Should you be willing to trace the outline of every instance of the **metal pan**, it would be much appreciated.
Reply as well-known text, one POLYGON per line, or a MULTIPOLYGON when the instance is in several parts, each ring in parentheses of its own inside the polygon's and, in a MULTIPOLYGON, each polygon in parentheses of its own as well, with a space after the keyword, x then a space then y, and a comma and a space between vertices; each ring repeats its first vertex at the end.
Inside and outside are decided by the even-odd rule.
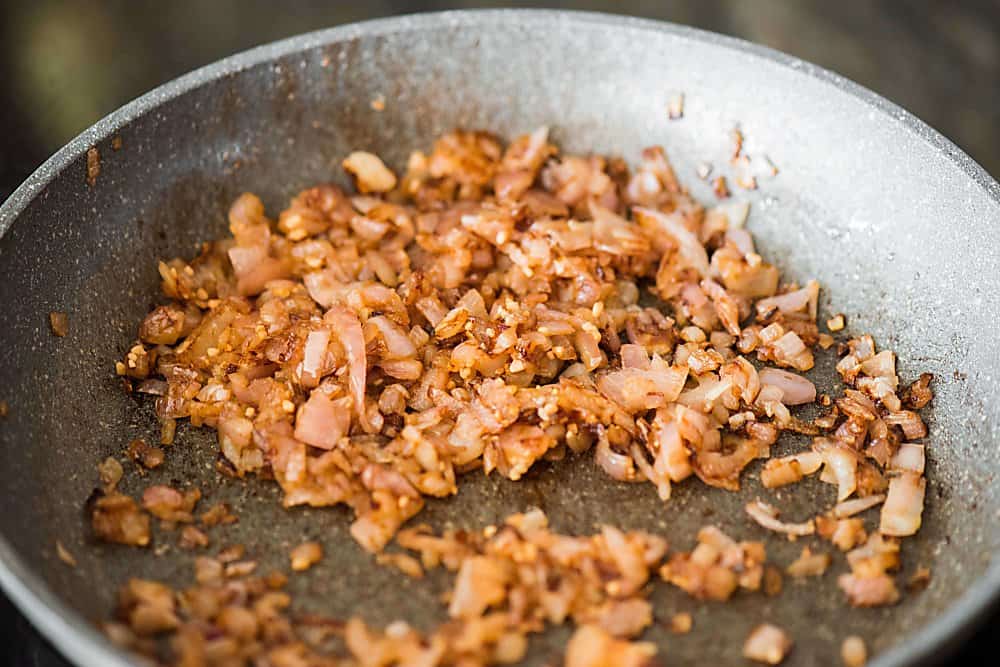
MULTIPOLYGON (((10 414, 0 425, 0 484, 6 495, 0 518, 0 583, 23 611, 72 660, 82 665, 126 665, 92 626, 113 607, 113 590, 131 574, 187 582, 191 557, 96 545, 89 536, 80 508, 96 482, 95 463, 155 429, 151 407, 123 394, 112 371, 157 293, 156 260, 194 252, 197 241, 223 233, 226 206, 240 191, 253 190, 276 212, 299 187, 341 177, 336 166, 348 150, 364 146, 400 165, 407 150, 454 126, 486 127, 511 135, 548 123, 565 149, 614 152, 634 160, 643 146, 662 142, 696 195, 708 199, 707 187, 692 176, 701 160, 725 164, 729 129, 739 122, 751 153, 766 152, 781 174, 753 193, 750 224, 765 253, 796 278, 815 277, 855 332, 869 332, 899 352, 904 380, 929 370, 937 377, 925 526, 904 548, 905 574, 921 564, 934 571, 930 587, 890 609, 848 610, 830 574, 810 586, 789 585, 779 599, 745 595, 726 605, 696 603, 663 585, 655 588, 657 610, 693 612, 695 632, 675 638, 654 627, 648 636, 664 644, 669 665, 735 664, 744 634, 762 618, 786 627, 798 641, 789 664, 836 664, 839 643, 848 632, 865 636, 881 667, 930 663, 957 643, 1000 593, 1000 484, 1000 368, 995 323, 1000 312, 1000 188, 976 163, 929 127, 871 92, 801 61, 732 39, 666 24, 591 14, 515 11, 434 14, 377 21, 305 35, 229 58, 162 87, 97 123, 48 161, 0 209, 0 378, 0 397, 10 403, 10 414), (69 313, 72 332, 60 339, 47 332, 47 314, 55 309, 69 313), (686 93, 685 119, 667 123, 664 104, 672 90, 686 93), (77 568, 66 567, 53 554, 57 537, 78 557, 77 568), (100 174, 88 185, 85 153, 94 146, 100 153, 100 174), (386 110, 373 112, 370 101, 383 94, 386 110)), ((339 509, 283 511, 273 483, 217 478, 213 434, 188 428, 152 480, 196 478, 210 499, 235 502, 241 521, 217 540, 243 542, 268 565, 283 565, 288 547, 308 535, 324 541, 329 557, 292 586, 305 604, 338 616, 359 612, 375 623, 402 617, 425 628, 439 618, 441 580, 414 582, 374 564, 346 535, 347 513, 339 509)), ((711 520, 737 536, 764 537, 738 510, 748 498, 765 494, 752 470, 740 495, 684 484, 665 507, 646 486, 614 484, 582 459, 540 469, 518 484, 472 474, 455 500, 431 503, 422 519, 474 527, 532 505, 544 507, 559 529, 588 531, 601 521, 662 531, 680 548, 690 547, 696 527, 711 520)), ((802 516, 831 500, 829 488, 809 484, 776 495, 790 517, 802 516)), ((558 655, 567 631, 558 629, 534 641, 529 661, 539 664, 558 655)), ((786 564, 801 547, 767 539, 772 559, 786 564)), ((130 492, 150 483, 132 474, 130 492)))

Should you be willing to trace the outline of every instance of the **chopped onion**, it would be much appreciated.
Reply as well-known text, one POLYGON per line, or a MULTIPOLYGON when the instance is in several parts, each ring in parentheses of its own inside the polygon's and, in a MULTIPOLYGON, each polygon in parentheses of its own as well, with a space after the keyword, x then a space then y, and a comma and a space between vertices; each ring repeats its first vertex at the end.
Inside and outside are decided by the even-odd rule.
POLYGON ((674 215, 668 215, 653 209, 635 206, 634 211, 640 218, 641 223, 644 217, 656 222, 662 231, 672 238, 676 242, 680 254, 688 264, 702 276, 708 276, 710 271, 708 257, 705 249, 695 234, 690 231, 674 215))
POLYGON ((342 294, 344 286, 337 279, 333 271, 329 270, 308 273, 303 276, 302 280, 311 298, 322 306, 327 308, 333 305, 342 294))
POLYGON ((838 579, 838 586, 844 591, 852 605, 859 607, 871 607, 895 604, 899 598, 899 593, 892 578, 884 573, 873 576, 860 576, 853 574, 843 574, 838 579))
MULTIPOLYGON (((543 128, 504 147, 489 133, 457 131, 438 139, 431 154, 413 153, 399 180, 374 154, 352 153, 345 162, 363 195, 352 198, 331 184, 303 190, 273 222, 255 196, 245 194, 230 209, 230 237, 203 244, 200 257, 159 263, 162 290, 171 303, 148 315, 116 372, 140 392, 153 393, 167 442, 179 417, 216 429, 227 473, 273 473, 288 506, 350 506, 356 517, 349 531, 366 550, 380 551, 429 498, 456 495, 462 475, 478 469, 517 480, 538 463, 593 449, 597 465, 618 481, 649 481, 665 501, 676 484, 695 473, 705 484, 737 491, 748 465, 769 455, 782 430, 814 437, 812 450, 767 461, 760 476, 764 487, 777 488, 815 472, 838 489, 834 511, 801 524, 782 522, 774 508, 757 501, 745 510, 758 524, 793 537, 816 532, 850 554, 854 576, 874 579, 899 563, 896 539, 869 539, 861 518, 842 518, 885 501, 881 521, 888 534, 910 534, 920 525, 925 450, 911 442, 927 433, 917 409, 930 400, 929 377, 901 391, 891 350, 878 352, 870 335, 850 340, 838 370, 848 387, 825 414, 809 422, 793 416, 790 407, 816 401, 817 387, 801 373, 814 367, 813 348, 833 345, 815 321, 820 284, 812 281, 779 295, 780 271, 757 255, 744 201, 703 208, 678 181, 662 148, 649 148, 632 176, 620 159, 558 154, 543 128)), ((546 534, 538 527, 532 531, 498 529, 480 539, 441 537, 449 553, 421 554, 428 568, 442 562, 463 579, 452 598, 462 622, 427 637, 399 623, 382 632, 354 623, 346 634, 357 649, 389 635, 412 643, 401 653, 393 642, 374 651, 387 661, 409 664, 516 661, 525 653, 525 633, 540 623, 572 621, 631 636, 649 624, 649 605, 641 599, 653 569, 664 564, 664 579, 703 599, 728 599, 736 589, 774 591, 781 572, 772 565, 765 576, 763 543, 715 539, 708 530, 691 554, 675 553, 665 566, 662 539, 609 529, 595 539, 546 534), (477 592, 477 574, 462 569, 465 558, 488 554, 481 579, 501 579, 495 603, 477 592)), ((886 600, 892 583, 848 583, 857 600, 886 600)), ((824 559, 805 554, 792 573, 819 571, 824 559)), ((227 641, 225 618, 204 631, 227 641)), ((750 158, 737 151, 739 173, 750 158)), ((255 647, 245 659, 264 659, 255 647)))
POLYGON ((620 348, 619 353, 620 354, 623 368, 634 368, 640 370, 648 370, 650 363, 649 355, 644 347, 640 345, 630 344, 625 344, 620 348))
POLYGON ((634 461, 631 457, 617 453, 612 450, 606 437, 600 437, 595 452, 595 461, 604 472, 614 479, 620 481, 637 481, 634 461))
POLYGON ((738 302, 721 286, 710 278, 701 281, 700 285, 702 289, 712 300, 717 315, 729 334, 739 336, 741 332, 738 302))
MULTIPOLYGON (((636 368, 626 368, 601 375, 597 380, 597 387, 601 393, 631 412, 653 409, 661 407, 678 398, 684 386, 688 373, 687 367, 667 365, 658 355, 654 355, 647 370, 640 370, 636 368)), ((637 358, 631 362, 641 363, 637 358)))
POLYGON ((907 411, 891 412, 884 417, 884 421, 889 424, 898 425, 903 431, 905 437, 910 440, 914 440, 922 438, 927 435, 927 428, 920 416, 916 412, 905 410, 907 411))
POLYGON ((564 663, 565 667, 639 667, 650 664, 657 651, 656 643, 648 642, 630 642, 615 638, 604 629, 596 625, 586 624, 578 627, 567 643, 564 663))
POLYGON ((776 309, 784 313, 794 313, 804 311, 808 307, 809 301, 809 295, 807 290, 805 288, 795 291, 762 299, 756 302, 755 306, 758 313, 762 315, 776 309))
POLYGON ((707 413, 711 412, 716 401, 732 390, 733 383, 732 379, 720 379, 711 374, 707 374, 698 378, 699 383, 697 387, 683 391, 677 398, 677 402, 687 407, 707 413))
POLYGON ((822 576, 830 565, 831 561, 830 555, 826 553, 814 553, 807 547, 805 547, 798 558, 794 562, 790 564, 786 570, 789 575, 796 578, 800 578, 816 576, 822 576))
POLYGON ((370 327, 377 331, 384 345, 384 351, 383 358, 396 360, 413 358, 417 353, 417 349, 407 331, 384 315, 368 318, 365 324, 366 329, 370 327))
POLYGON ((369 193, 374 192, 379 193, 391 191, 396 185, 397 180, 395 175, 383 162, 378 156, 372 153, 360 151, 356 151, 349 154, 342 162, 342 167, 355 177, 358 190, 362 193, 369 193))
POLYGON ((856 453, 831 440, 825 439, 818 439, 814 444, 814 450, 822 455, 826 466, 824 474, 829 475, 828 479, 832 479, 838 485, 838 501, 842 501, 849 497, 857 488, 857 478, 858 458, 856 453))
POLYGON ((739 228, 730 228, 725 235, 725 239, 730 242, 746 257, 755 253, 755 248, 752 235, 747 230, 739 228))
POLYGON ((856 635, 852 635, 844 639, 841 648, 841 657, 845 667, 863 667, 867 662, 868 655, 866 646, 862 638, 856 635))
POLYGON ((823 463, 823 456, 813 451, 804 451, 790 456, 798 461, 801 469, 805 475, 809 475, 815 473, 823 463))
POLYGON ((908 443, 903 443, 889 462, 889 470, 906 471, 918 474, 923 474, 925 466, 925 450, 923 445, 908 443))
POLYGON ((815 473, 823 463, 823 457, 815 452, 807 451, 780 458, 769 460, 762 471, 761 478, 764 488, 774 488, 797 482, 805 476, 815 473))
POLYGON ((834 516, 838 518, 848 518, 880 504, 885 501, 886 496, 883 494, 879 494, 843 501, 834 506, 833 511, 834 516))
POLYGON ((162 396, 166 395, 168 388, 168 384, 166 381, 150 378, 148 378, 141 381, 136 387, 135 392, 158 396, 162 396))
POLYGON ((296 439, 316 447, 329 450, 334 448, 343 436, 347 434, 350 423, 350 411, 351 399, 346 397, 334 401, 321 391, 314 391, 298 411, 294 434, 296 439))
POLYGON ((727 219, 730 230, 742 230, 748 218, 751 204, 747 201, 732 201, 718 204, 708 211, 707 215, 718 214, 724 215, 727 219))
POLYGON ((881 377, 896 378, 895 361, 895 356, 893 352, 889 350, 884 350, 860 363, 861 372, 871 377, 881 377))
POLYGON ((792 640, 781 628, 767 623, 756 626, 745 641, 743 648, 743 656, 751 660, 771 665, 776 665, 781 663, 792 647, 792 640))
POLYGON ((691 453, 685 446, 676 422, 664 420, 659 414, 653 424, 653 437, 657 447, 657 454, 654 464, 654 470, 659 474, 674 482, 682 481, 691 475, 693 471, 690 462, 691 453))
POLYGON ((336 333, 346 353, 348 361, 349 381, 350 392, 360 423, 367 433, 375 430, 370 422, 366 413, 365 394, 367 370, 367 364, 364 338, 361 325, 356 314, 342 306, 333 306, 326 314, 324 319, 336 333))
POLYGON ((746 513, 761 526, 773 531, 795 536, 802 536, 815 534, 815 525, 813 519, 799 524, 782 522, 777 519, 778 511, 774 507, 756 499, 745 506, 746 513))
POLYGON ((649 251, 651 246, 649 241, 638 225, 597 204, 592 202, 590 208, 594 220, 593 237, 594 248, 601 251, 616 255, 640 255, 649 251))
POLYGON ((816 391, 815 385, 808 379, 781 369, 769 368, 760 369, 758 376, 762 386, 774 386, 782 391, 780 401, 786 405, 798 405, 815 401, 816 391))
POLYGON ((915 534, 920 529, 923 508, 926 482, 924 478, 914 472, 904 472, 889 480, 889 489, 882 509, 880 521, 880 530, 883 534, 891 536, 907 536, 915 534))
POLYGON ((309 388, 314 387, 319 383, 321 372, 325 365, 330 337, 330 330, 322 329, 308 333, 304 350, 301 377, 300 381, 303 387, 309 388))

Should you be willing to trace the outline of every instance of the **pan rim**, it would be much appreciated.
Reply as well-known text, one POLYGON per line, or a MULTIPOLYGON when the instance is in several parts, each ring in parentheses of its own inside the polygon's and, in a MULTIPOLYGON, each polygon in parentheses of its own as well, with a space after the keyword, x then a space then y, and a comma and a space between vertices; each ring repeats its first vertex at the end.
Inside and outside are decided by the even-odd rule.
MULTIPOLYGON (((907 111, 870 90, 834 72, 773 49, 730 36, 662 21, 594 12, 536 9, 502 9, 494 10, 463 10, 402 15, 354 23, 305 33, 254 48, 214 62, 168 82, 112 112, 82 132, 47 160, 0 205, 0 238, 26 207, 58 176, 91 147, 111 137, 122 128, 165 103, 213 81, 289 55, 355 38, 434 30, 446 26, 477 26, 500 23, 527 24, 575 23, 666 34, 736 52, 788 68, 852 96, 923 141, 963 171, 993 201, 1000 204, 1000 185, 972 158, 943 135, 907 111)), ((0 587, 36 628, 70 661, 79 665, 106 665, 126 667, 131 664, 125 653, 113 646, 89 621, 63 603, 13 548, 4 535, 0 535, 0 587)), ((936 662, 952 651, 1000 599, 1000 559, 994 554, 985 574, 948 607, 943 614, 872 661, 872 667, 898 667, 936 662)))

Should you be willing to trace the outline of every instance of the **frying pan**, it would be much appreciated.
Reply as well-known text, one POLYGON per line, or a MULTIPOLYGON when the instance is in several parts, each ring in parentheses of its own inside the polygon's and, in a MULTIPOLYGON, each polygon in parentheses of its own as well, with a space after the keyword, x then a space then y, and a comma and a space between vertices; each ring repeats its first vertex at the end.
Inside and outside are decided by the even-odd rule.
MULTIPOLYGON (((919 564, 932 568, 931 586, 889 609, 852 610, 834 586, 842 558, 823 579, 786 587, 781 597, 739 596, 728 604, 697 603, 663 584, 653 587, 657 613, 692 612, 695 630, 685 637, 668 636, 658 625, 648 632, 672 665, 735 664, 747 630, 765 618, 787 629, 798 642, 787 664, 839 664, 838 647, 848 633, 864 636, 880 667, 931 663, 959 641, 1000 592, 1000 484, 1000 366, 994 325, 1000 313, 1000 188, 980 167, 947 140, 899 108, 834 74, 758 46, 678 26, 603 15, 538 11, 490 11, 434 14, 361 23, 293 38, 221 61, 161 87, 100 121, 51 158, 0 209, 0 377, 11 414, 0 423, 0 481, 5 507, 0 516, 0 585, 67 657, 81 665, 128 665, 94 628, 94 621, 110 614, 115 587, 136 574, 183 585, 191 581, 191 555, 105 546, 93 542, 80 508, 96 482, 95 464, 137 437, 156 438, 151 404, 125 394, 112 371, 158 293, 157 259, 194 254, 198 241, 224 234, 227 204, 242 191, 257 191, 274 214, 303 186, 343 178, 337 163, 350 149, 374 150, 399 167, 409 150, 456 126, 489 128, 511 137, 547 123, 564 149, 616 153, 634 160, 643 146, 663 143, 694 194, 709 201, 708 186, 693 176, 702 160, 726 169, 730 128, 741 126, 750 154, 765 153, 781 171, 757 191, 737 193, 752 202, 751 226, 764 253, 794 279, 820 279, 827 313, 845 311, 853 333, 868 332, 899 353, 904 381, 925 370, 935 374, 925 521, 918 537, 904 542, 902 582, 919 564), (47 314, 56 310, 69 313, 70 335, 58 339, 47 331, 47 314), (668 123, 664 104, 676 90, 686 94, 684 119, 668 123), (93 147, 100 153, 100 173, 92 185, 86 178, 86 151, 93 147), (53 551, 57 538, 77 557, 75 569, 59 561, 53 551), (375 112, 369 103, 382 94, 385 111, 375 112)), ((267 567, 284 567, 289 547, 308 537, 325 543, 325 561, 290 584, 301 606, 342 617, 358 612, 373 624, 403 618, 424 629, 440 619, 443 575, 415 582, 375 564, 348 536, 345 509, 283 511, 273 482, 235 481, 216 474, 214 433, 182 427, 165 466, 144 478, 129 469, 125 490, 134 494, 149 483, 192 480, 206 492, 206 502, 232 502, 241 521, 214 534, 213 546, 241 542, 267 567)), ((740 510, 749 497, 769 498, 795 520, 833 503, 832 488, 812 481, 778 492, 763 490, 752 468, 739 495, 683 483, 666 506, 647 485, 615 484, 583 457, 539 468, 519 483, 470 474, 456 498, 431 502, 419 520, 475 528, 531 506, 543 507, 559 530, 589 532, 601 521, 665 533, 677 548, 690 548, 696 527, 710 522, 743 539, 766 539, 771 561, 787 565, 803 544, 785 544, 747 521, 740 510)), ((529 663, 556 661, 569 629, 556 629, 532 641, 529 663)), ((812 375, 827 392, 832 369, 826 358, 812 375)), ((157 545, 174 544, 174 536, 159 535, 157 545)), ((779 452, 802 444, 783 439, 779 452)))

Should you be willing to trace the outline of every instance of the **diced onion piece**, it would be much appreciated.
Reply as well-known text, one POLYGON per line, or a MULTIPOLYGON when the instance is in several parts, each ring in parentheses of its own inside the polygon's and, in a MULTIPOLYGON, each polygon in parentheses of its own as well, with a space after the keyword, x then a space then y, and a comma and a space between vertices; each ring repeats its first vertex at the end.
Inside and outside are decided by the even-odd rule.
POLYGON ((730 202, 718 204, 707 214, 720 213, 726 216, 730 230, 742 229, 747 221, 750 210, 750 203, 747 201, 734 201, 730 202))
POLYGON ((895 354, 890 350, 883 350, 883 351, 860 363, 861 372, 871 377, 881 377, 896 378, 895 361, 895 354))
POLYGON ((630 344, 625 344, 620 348, 619 353, 620 354, 623 368, 634 368, 640 370, 648 370, 650 361, 649 355, 646 350, 642 345, 630 344))
POLYGON ((357 315, 344 306, 335 305, 326 314, 324 319, 337 335, 347 355, 349 376, 349 388, 360 423, 367 433, 375 431, 366 414, 365 395, 367 371, 366 348, 362 328, 357 315))
POLYGON ((768 461, 761 473, 761 482, 765 488, 776 488, 797 482, 803 478, 803 473, 797 460, 793 457, 785 457, 787 458, 773 459, 768 461))
POLYGON ((314 387, 318 384, 323 366, 325 362, 331 333, 327 330, 323 329, 308 333, 305 346, 302 365, 301 382, 304 387, 314 387))
POLYGON ((769 460, 761 473, 762 484, 767 488, 774 488, 797 482, 805 476, 815 473, 819 469, 823 462, 822 456, 814 452, 807 451, 785 457, 769 460))
POLYGON ((321 391, 314 391, 298 411, 294 434, 296 439, 316 447, 329 450, 334 448, 342 437, 347 434, 350 424, 350 409, 351 399, 347 398, 332 400, 321 391))
POLYGON ((775 508, 759 500, 748 503, 745 507, 747 514, 761 526, 773 531, 796 536, 803 536, 815 533, 815 525, 812 519, 803 523, 786 523, 777 519, 778 513, 775 508))
POLYGON ((837 504, 833 509, 834 516, 838 518, 848 518, 880 504, 885 501, 886 496, 883 494, 878 494, 844 501, 837 504))
POLYGON ((927 436, 927 428, 920 416, 915 412, 907 410, 902 411, 891 412, 884 417, 884 421, 889 424, 898 425, 903 431, 905 437, 909 440, 916 440, 927 436))
POLYGON ((611 448, 606 437, 601 437, 595 449, 595 461, 604 472, 614 479, 620 481, 637 481, 634 460, 629 456, 616 453, 611 448))
POLYGON ((889 469, 897 471, 906 471, 918 474, 923 474, 925 466, 925 449, 923 445, 908 443, 902 443, 889 462, 889 469))
POLYGON ((355 177, 359 191, 363 193, 376 192, 388 192, 395 187, 397 180, 395 175, 383 162, 377 155, 367 152, 357 151, 351 153, 342 163, 343 168, 355 177))
POLYGON ((862 667, 866 664, 868 655, 866 646, 862 638, 853 635, 844 639, 841 648, 841 657, 845 667, 862 667))
POLYGON ((642 207, 636 207, 632 209, 640 216, 645 216, 659 225, 660 229, 676 242, 680 254, 688 264, 702 276, 708 276, 710 271, 708 257, 704 247, 695 235, 689 230, 675 217, 656 210, 642 207))
POLYGON ((786 405, 796 405, 815 402, 816 394, 816 387, 811 381, 799 375, 781 369, 765 368, 759 371, 758 376, 762 386, 774 386, 781 390, 782 394, 780 401, 786 405))
POLYGON ((880 530, 883 534, 891 536, 907 536, 915 534, 920 529, 924 500, 926 481, 922 476, 911 472, 904 472, 899 475, 890 479, 888 492, 882 509, 880 521, 880 530))
POLYGON ((765 623, 754 628, 746 640, 743 647, 743 656, 751 660, 771 665, 776 665, 781 663, 791 649, 793 643, 790 637, 779 627, 765 623))
POLYGON ((650 242, 639 226, 634 223, 595 203, 591 203, 590 209, 594 219, 593 238, 593 245, 596 250, 616 255, 642 255, 650 250, 650 242))
POLYGON ((501 563, 487 556, 474 556, 463 561, 456 578, 452 597, 448 612, 452 618, 474 618, 482 615, 489 607, 502 601, 506 594, 506 575, 501 563))
POLYGON ((739 228, 730 228, 725 235, 725 239, 735 245, 740 252, 745 256, 751 255, 755 253, 755 248, 752 235, 747 230, 739 228))
POLYGON ((365 324, 365 331, 369 327, 377 331, 384 345, 384 351, 383 358, 395 360, 413 358, 417 353, 417 349, 412 340, 405 329, 384 315, 368 318, 365 324))
POLYGON ((788 567, 786 571, 791 576, 797 578, 801 578, 817 576, 822 576, 830 565, 831 561, 830 555, 826 553, 814 553, 807 547, 805 547, 799 557, 792 563, 788 567))
POLYGON ((792 455, 798 462, 804 474, 809 475, 814 473, 820 468, 823 463, 822 455, 812 451, 806 451, 792 455))
POLYGON ((819 453, 823 456, 826 467, 823 473, 829 473, 836 482, 838 489, 838 501, 842 501, 848 498, 857 488, 857 477, 858 459, 856 454, 844 447, 829 441, 822 441, 816 446, 819 453))
POLYGON ((632 642, 617 639, 597 625, 582 625, 574 633, 567 644, 564 663, 565 667, 638 667, 649 664, 657 650, 656 645, 650 642, 632 642))
POLYGON ((838 585, 844 592, 853 606, 860 607, 874 607, 895 604, 899 599, 899 593, 892 578, 886 574, 865 577, 844 573, 838 579, 838 585))
POLYGON ((776 309, 784 313, 794 313, 806 310, 809 304, 809 292, 804 288, 802 289, 758 300, 755 305, 757 312, 762 315, 767 313, 772 310, 776 309))
POLYGON ((674 482, 678 482, 690 476, 693 471, 690 462, 690 452, 685 445, 679 431, 677 424, 671 421, 665 421, 658 417, 654 424, 654 437, 658 447, 658 452, 654 464, 654 470, 674 482))

